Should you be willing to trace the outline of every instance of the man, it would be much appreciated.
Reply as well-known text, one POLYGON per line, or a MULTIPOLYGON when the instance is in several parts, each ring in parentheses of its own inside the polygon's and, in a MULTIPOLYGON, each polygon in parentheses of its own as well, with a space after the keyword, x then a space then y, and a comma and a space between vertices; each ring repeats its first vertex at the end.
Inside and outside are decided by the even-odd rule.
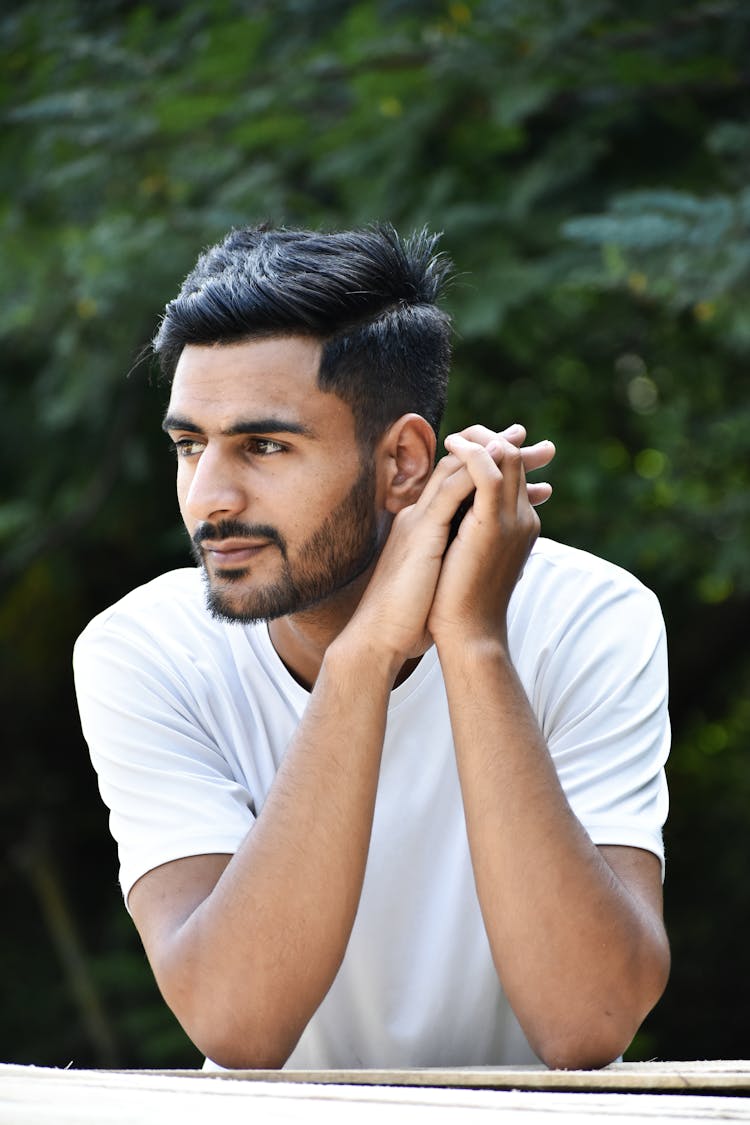
POLYGON ((599 559, 540 539, 534 505, 549 496, 550 486, 525 484, 525 472, 552 459, 550 442, 520 450, 525 434, 519 426, 498 434, 477 425, 445 439, 448 454, 433 466, 449 361, 449 322, 435 304, 447 265, 424 233, 404 243, 389 227, 341 234, 264 230, 238 230, 203 255, 166 312, 154 345, 172 389, 164 427, 176 448, 178 501, 199 567, 158 577, 94 620, 76 646, 76 677, 83 725, 120 849, 122 887, 163 995, 193 1040, 217 1065, 233 1067, 447 1066, 543 1061, 551 1066, 600 1066, 619 1056, 664 988, 670 959, 661 914, 661 827, 667 807, 663 768, 668 740, 664 636, 656 599, 633 578, 599 559), (452 518, 462 503, 467 510, 451 539, 452 518))

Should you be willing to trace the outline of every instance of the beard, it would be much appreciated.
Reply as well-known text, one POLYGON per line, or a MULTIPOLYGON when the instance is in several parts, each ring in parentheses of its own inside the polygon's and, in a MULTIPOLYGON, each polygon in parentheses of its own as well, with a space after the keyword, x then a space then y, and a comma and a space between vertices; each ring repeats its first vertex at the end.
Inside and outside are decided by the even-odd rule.
POLYGON ((373 466, 364 464, 359 476, 345 498, 301 545, 294 559, 290 560, 286 539, 277 529, 269 525, 246 524, 234 519, 201 524, 190 541, 193 555, 201 566, 206 584, 206 603, 211 615, 220 620, 247 624, 274 619, 307 610, 336 594, 366 571, 377 556, 380 547, 375 510, 375 476, 373 466), (228 539, 233 537, 266 539, 278 550, 281 557, 281 573, 276 581, 250 590, 241 590, 241 584, 251 571, 250 567, 218 570, 214 578, 207 571, 200 545, 204 540, 228 539))

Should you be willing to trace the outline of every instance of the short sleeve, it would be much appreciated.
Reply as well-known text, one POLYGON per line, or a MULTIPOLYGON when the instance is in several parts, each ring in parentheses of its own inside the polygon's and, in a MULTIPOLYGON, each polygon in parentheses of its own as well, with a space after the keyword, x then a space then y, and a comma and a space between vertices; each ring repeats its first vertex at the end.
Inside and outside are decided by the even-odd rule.
POLYGON ((190 669, 180 668, 148 633, 138 628, 95 620, 80 637, 74 650, 74 673, 82 728, 99 781, 101 795, 110 812, 110 829, 118 845, 121 887, 125 900, 136 879, 158 865, 190 855, 235 852, 254 820, 252 794, 238 781, 200 712, 200 693, 189 680, 190 669))
POLYGON ((639 847, 656 853, 664 867, 662 831, 669 806, 664 767, 670 746, 667 652, 664 624, 657 598, 634 578, 618 568, 595 561, 594 575, 572 568, 563 577, 552 582, 535 609, 537 627, 546 631, 530 689, 532 702, 569 803, 594 843, 639 847))

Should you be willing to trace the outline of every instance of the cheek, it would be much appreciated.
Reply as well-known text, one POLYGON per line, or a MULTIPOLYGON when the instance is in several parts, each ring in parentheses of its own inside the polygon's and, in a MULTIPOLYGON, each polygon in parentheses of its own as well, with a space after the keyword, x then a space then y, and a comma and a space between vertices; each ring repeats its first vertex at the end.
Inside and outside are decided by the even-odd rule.
POLYGON ((319 530, 329 516, 342 504, 349 492, 356 475, 344 478, 338 475, 308 473, 297 481, 291 492, 285 492, 284 497, 278 496, 278 503, 273 504, 273 498, 269 497, 271 522, 283 523, 290 542, 302 543, 319 530))
POLYGON ((308 466, 304 469, 296 472, 290 479, 279 482, 279 492, 283 492, 289 507, 295 511, 301 522, 305 522, 316 511, 326 509, 346 486, 338 473, 328 472, 308 466))
POLYGON ((176 475, 176 492, 178 507, 183 521, 185 525, 190 532, 195 529, 196 519, 190 517, 187 511, 187 502, 190 486, 191 477, 186 470, 185 466, 179 463, 176 475))

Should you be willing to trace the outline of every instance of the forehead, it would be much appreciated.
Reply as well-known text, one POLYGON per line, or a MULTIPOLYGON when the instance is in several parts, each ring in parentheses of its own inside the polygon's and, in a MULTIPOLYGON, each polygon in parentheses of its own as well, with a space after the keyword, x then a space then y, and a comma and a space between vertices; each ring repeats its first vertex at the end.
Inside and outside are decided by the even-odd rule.
POLYGON ((347 431, 354 438, 354 419, 350 407, 335 394, 322 391, 317 383, 322 347, 321 342, 310 337, 290 336, 215 345, 187 345, 180 355, 172 384, 168 413, 191 421, 207 429, 228 429, 240 418, 280 418, 295 422, 313 433, 323 434, 332 428, 347 431))

